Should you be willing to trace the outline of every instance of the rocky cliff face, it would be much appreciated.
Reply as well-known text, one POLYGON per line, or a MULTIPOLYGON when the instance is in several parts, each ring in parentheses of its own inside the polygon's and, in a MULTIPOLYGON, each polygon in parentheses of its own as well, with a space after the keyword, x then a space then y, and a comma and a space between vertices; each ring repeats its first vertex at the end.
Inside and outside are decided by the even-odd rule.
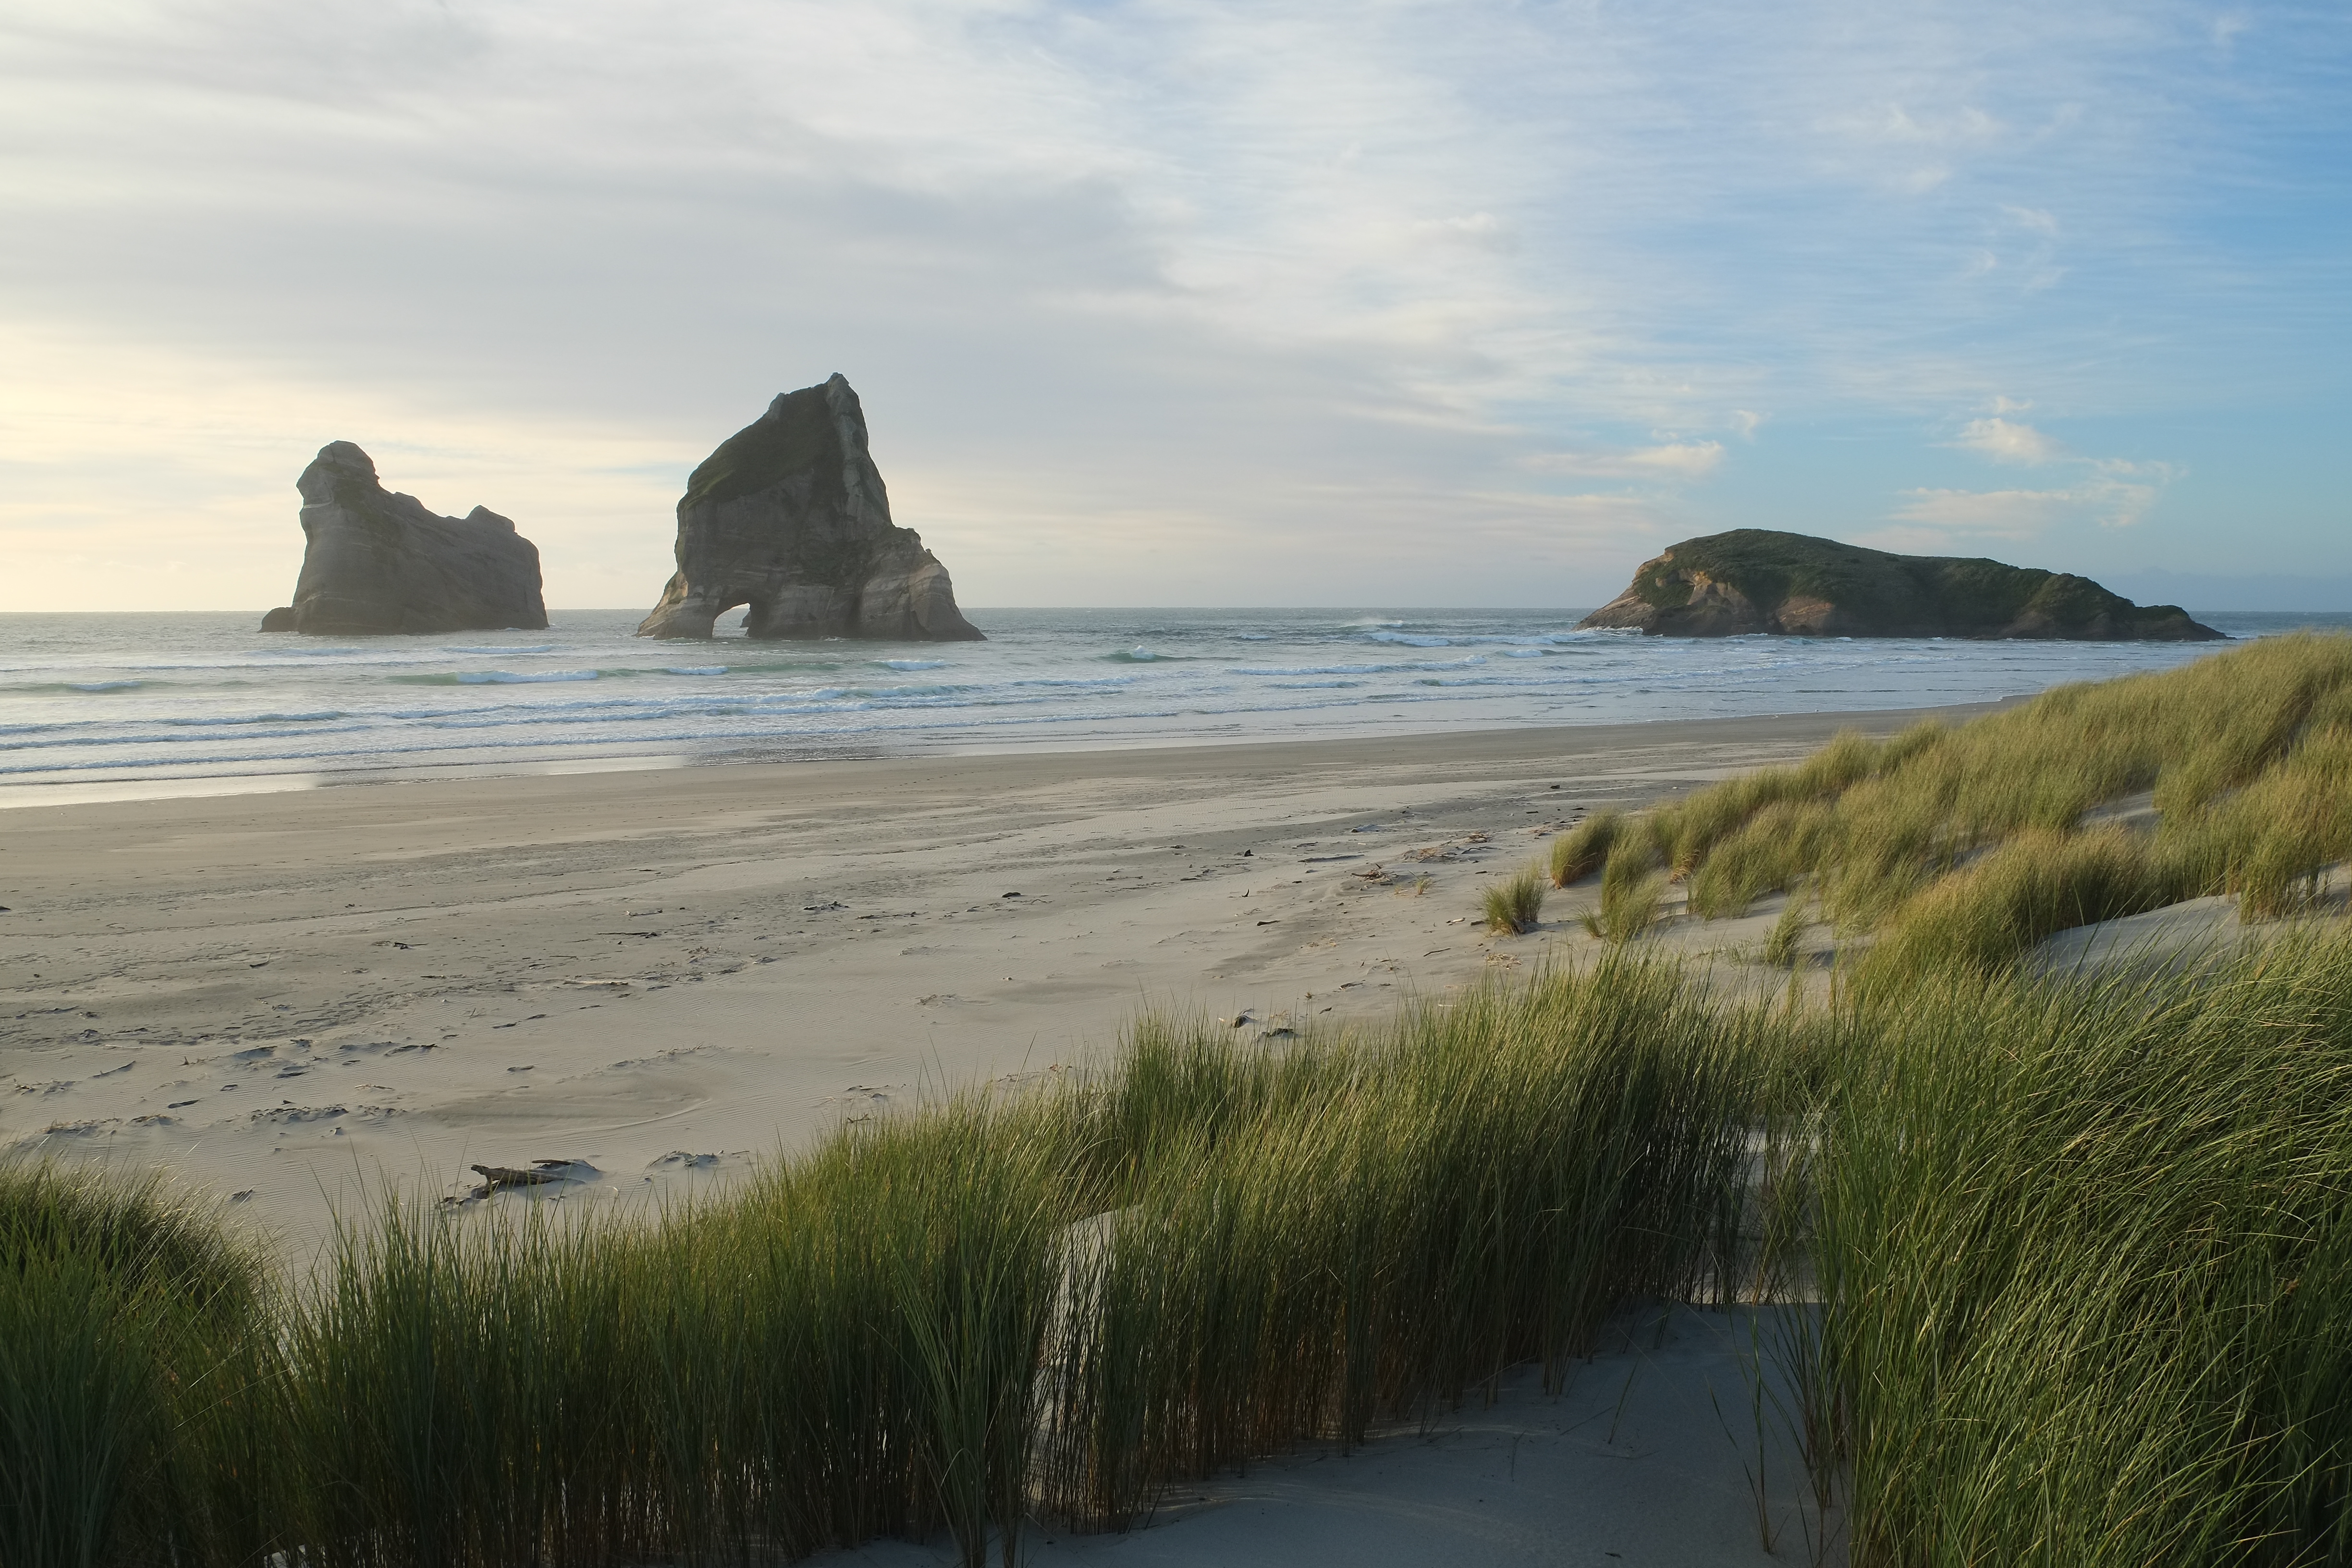
POLYGON ((1899 555, 1803 535, 1759 530, 1743 530, 1682 542, 1640 567, 1627 591, 1580 624, 1587 627, 1637 629, 1651 635, 1701 637, 1751 635, 2086 640, 2207 640, 2224 637, 2173 605, 2141 607, 2085 578, 1981 559, 1899 555))
POLYGON ((538 552, 509 520, 478 506, 463 520, 433 514, 413 497, 383 489, 370 457, 352 442, 336 441, 323 447, 298 481, 306 548, 292 605, 269 611, 261 630, 338 636, 381 633, 423 634, 506 628, 546 627, 538 552))
POLYGON ((747 605, 746 634, 756 638, 864 637, 921 640, 983 640, 956 606, 949 574, 913 531, 892 523, 885 486, 868 453, 862 405, 845 379, 836 373, 824 384, 779 395, 760 419, 725 442, 693 474, 677 508, 677 571, 637 635, 667 637, 709 637, 719 615, 747 605))

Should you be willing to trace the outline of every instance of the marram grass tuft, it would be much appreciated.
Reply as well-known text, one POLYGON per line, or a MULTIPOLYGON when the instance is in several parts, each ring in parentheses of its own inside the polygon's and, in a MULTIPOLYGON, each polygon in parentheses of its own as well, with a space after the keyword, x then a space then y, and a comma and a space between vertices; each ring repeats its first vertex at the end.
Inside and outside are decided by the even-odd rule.
POLYGON ((1500 884, 1485 889, 1482 898, 1483 917, 1487 929, 1498 934, 1521 935, 1538 929, 1546 891, 1544 876, 1533 868, 1516 874, 1500 884))

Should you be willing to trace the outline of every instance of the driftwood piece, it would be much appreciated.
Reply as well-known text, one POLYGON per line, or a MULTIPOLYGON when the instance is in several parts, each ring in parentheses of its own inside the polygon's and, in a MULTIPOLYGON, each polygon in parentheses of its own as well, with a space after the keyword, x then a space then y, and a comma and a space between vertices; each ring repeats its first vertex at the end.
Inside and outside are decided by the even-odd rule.
POLYGON ((601 1174, 593 1165, 582 1159, 535 1160, 530 1169, 472 1164, 469 1168, 482 1177, 482 1184, 443 1199, 445 1205, 455 1205, 485 1201, 500 1190, 591 1181, 601 1174))
POLYGON ((560 1163, 554 1168, 520 1169, 473 1164, 469 1168, 483 1177, 488 1188, 491 1190, 551 1184, 565 1180, 569 1163, 560 1163))

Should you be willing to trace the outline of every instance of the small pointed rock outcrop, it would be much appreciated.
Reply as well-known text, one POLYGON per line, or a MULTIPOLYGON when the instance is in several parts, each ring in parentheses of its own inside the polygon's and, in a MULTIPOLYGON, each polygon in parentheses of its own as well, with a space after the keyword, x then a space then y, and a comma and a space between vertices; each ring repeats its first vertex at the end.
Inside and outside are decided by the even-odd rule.
POLYGON ((823 384, 778 395, 760 419, 723 443, 694 471, 677 510, 676 572, 637 635, 677 638, 709 638, 719 616, 747 605, 746 634, 754 638, 851 637, 916 640, 983 640, 983 635, 959 612, 947 570, 912 531, 893 524, 884 483, 868 453, 866 429, 858 396, 838 373, 823 384))
POLYGON ((413 496, 383 490, 370 456, 353 443, 337 440, 323 447, 298 480, 306 547, 292 604, 268 612, 261 630, 320 635, 428 634, 471 630, 547 627, 538 551, 509 520, 478 506, 464 519, 434 515, 413 496))

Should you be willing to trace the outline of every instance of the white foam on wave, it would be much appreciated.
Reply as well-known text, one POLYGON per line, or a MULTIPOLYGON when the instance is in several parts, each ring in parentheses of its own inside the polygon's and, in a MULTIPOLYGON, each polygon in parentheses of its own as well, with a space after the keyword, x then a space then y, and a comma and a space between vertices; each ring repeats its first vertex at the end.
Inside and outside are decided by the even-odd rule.
POLYGON ((601 673, 593 669, 582 671, 563 671, 535 673, 522 673, 504 671, 458 672, 455 679, 459 685, 497 684, 535 684, 596 680, 601 673))
POLYGON ((1280 667, 1233 667, 1228 673, 1242 676, 1276 678, 1312 676, 1391 674, 1472 668, 1486 663, 1485 656, 1473 654, 1457 660, 1441 661, 1431 660, 1280 667))
POLYGON ((902 672, 908 672, 946 668, 948 660, 902 658, 876 660, 872 662, 881 667, 902 672))
POLYGON ((804 691, 763 693, 752 700, 755 704, 764 708, 773 704, 824 701, 843 699, 848 695, 845 689, 834 688, 823 688, 804 691))
POLYGON ((730 667, 720 665, 717 666, 666 668, 665 673, 676 676, 718 676, 727 674, 730 667))
POLYGON ((322 710, 310 712, 271 712, 238 715, 170 715, 156 721, 168 725, 199 727, 240 726, 268 723, 320 723, 343 719, 348 716, 341 710, 322 710))

